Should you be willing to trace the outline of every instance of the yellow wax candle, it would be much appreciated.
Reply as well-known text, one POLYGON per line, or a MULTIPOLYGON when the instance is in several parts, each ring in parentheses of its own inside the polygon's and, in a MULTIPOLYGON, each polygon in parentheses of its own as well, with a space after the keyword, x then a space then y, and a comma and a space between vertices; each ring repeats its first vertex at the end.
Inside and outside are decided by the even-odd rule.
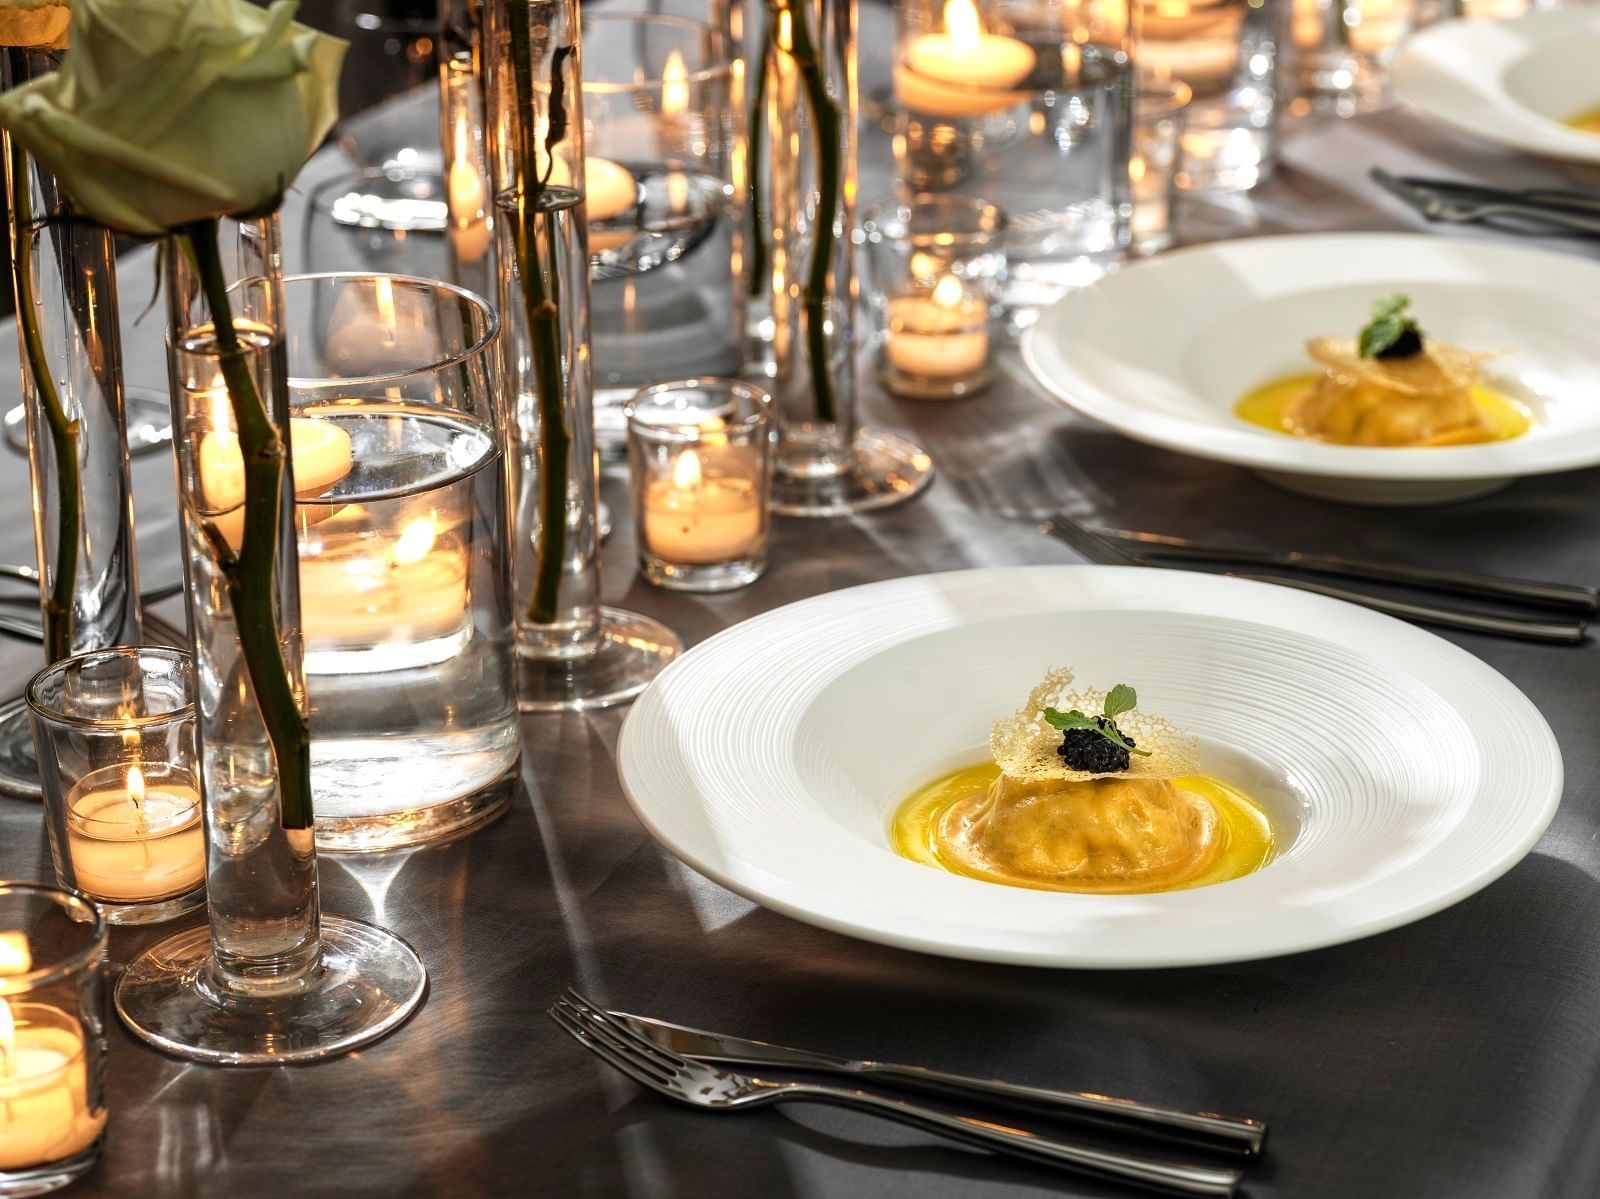
POLYGON ((1011 90, 1031 73, 1037 60, 1033 50, 1020 40, 983 31, 973 0, 947 0, 944 12, 945 33, 920 34, 910 42, 894 72, 895 92, 901 104, 912 112, 945 117, 981 117, 1018 105, 1023 96, 1011 90))
POLYGON ((28 972, 32 967, 31 953, 27 937, 19 932, 0 932, 0 975, 14 975, 28 972))
POLYGON ((84 777, 67 795, 67 852, 77 887, 95 898, 111 902, 146 902, 178 896, 201 884, 206 869, 199 794, 188 776, 157 774, 147 781, 142 766, 118 766, 97 770, 84 777))
POLYGON ((737 445, 684 450, 675 461, 670 478, 651 479, 644 492, 642 537, 648 553, 667 562, 685 565, 707 565, 728 562, 754 555, 761 547, 762 521, 759 463, 753 452, 737 445))
POLYGON ((68 1159, 88 1148, 105 1128, 105 1110, 91 1111, 88 1101, 88 1077, 82 1028, 73 1017, 55 1008, 0 999, 0 1170, 20 1170, 68 1159))
MULTIPOLYGON (((638 182, 628 169, 611 160, 595 156, 588 156, 585 161, 586 219, 590 224, 610 220, 637 206, 639 199, 638 182)), ((564 160, 558 158, 551 173, 551 184, 559 186, 570 186, 571 177, 564 160)))
POLYGON ((1157 78, 1182 80, 1198 92, 1213 89, 1229 80, 1238 69, 1244 7, 1185 0, 1145 0, 1142 34, 1136 50, 1138 70, 1157 78))
POLYGON ((303 630, 310 650, 367 645, 398 639, 413 641, 429 640, 461 630, 466 623, 469 597, 465 556, 453 546, 437 546, 438 522, 436 513, 416 517, 390 543, 370 536, 361 514, 353 510, 350 516, 336 516, 321 527, 319 544, 303 546, 299 563, 303 630))
MULTIPOLYGON (((321 353, 328 374, 347 378, 396 374, 413 371, 423 364, 438 360, 441 349, 437 316, 426 293, 403 285, 398 290, 390 276, 375 275, 369 288, 365 283, 349 283, 340 288, 327 321, 327 335, 321 353)), ((469 162, 464 169, 474 170, 469 162)))
POLYGON ((988 308, 979 300, 965 296, 959 279, 947 274, 928 296, 898 297, 890 301, 888 335, 884 353, 890 366, 906 374, 930 378, 954 378, 973 374, 984 366, 988 357, 988 308))
POLYGON ((456 115, 453 125, 453 156, 447 179, 447 198, 452 246, 459 262, 468 264, 480 261, 489 248, 490 234, 486 208, 487 190, 475 159, 469 123, 469 112, 465 108, 456 115))
MULTIPOLYGON (((214 430, 202 436, 197 457, 201 497, 208 517, 234 552, 242 547, 244 526, 245 472, 238 437, 226 423, 227 400, 224 392, 214 399, 214 430)), ((317 498, 349 473, 354 464, 350 436, 334 422, 315 418, 292 418, 289 425, 295 492, 299 499, 317 498)))

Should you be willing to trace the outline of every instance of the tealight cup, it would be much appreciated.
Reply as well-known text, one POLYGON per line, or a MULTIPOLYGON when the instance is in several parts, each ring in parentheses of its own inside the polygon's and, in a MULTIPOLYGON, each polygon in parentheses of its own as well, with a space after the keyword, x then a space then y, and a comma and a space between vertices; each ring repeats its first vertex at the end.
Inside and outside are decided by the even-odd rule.
POLYGON ((626 406, 629 458, 641 573, 653 584, 676 591, 719 592, 748 585, 763 573, 767 559, 772 462, 777 433, 771 417, 772 397, 756 386, 737 380, 703 378, 657 384, 639 391, 626 406))
POLYGON ((117 647, 67 658, 44 669, 30 683, 26 693, 40 765, 47 828, 58 881, 98 901, 112 924, 143 924, 166 920, 200 906, 204 898, 206 847, 195 751, 192 665, 187 653, 159 647, 117 647))
POLYGON ((1131 225, 1133 251, 1142 257, 1166 250, 1175 242, 1178 199, 1177 175, 1182 153, 1182 139, 1186 112, 1192 93, 1188 85, 1176 80, 1140 79, 1134 106, 1133 151, 1128 162, 1133 210, 1131 225))
POLYGON ((878 375, 886 390, 905 399, 939 400, 962 398, 984 390, 993 380, 992 351, 998 336, 998 290, 1005 273, 1005 216, 997 206, 981 199, 935 194, 874 207, 863 217, 862 236, 868 247, 872 283, 871 300, 877 320, 873 346, 878 375))
POLYGON ((106 1005, 104 986, 107 926, 100 912, 84 897, 33 884, 0 882, 0 1198, 38 1195, 70 1184, 91 1169, 98 1158, 107 1121, 104 1091, 106 1005))

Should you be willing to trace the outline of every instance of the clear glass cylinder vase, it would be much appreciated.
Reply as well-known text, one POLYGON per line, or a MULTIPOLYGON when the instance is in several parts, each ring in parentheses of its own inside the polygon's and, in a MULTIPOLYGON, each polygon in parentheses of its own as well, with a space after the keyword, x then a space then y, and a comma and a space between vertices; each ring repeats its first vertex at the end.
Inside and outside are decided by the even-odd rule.
POLYGON ((858 98, 855 0, 766 0, 756 59, 747 68, 753 99, 749 135, 750 210, 748 258, 752 297, 763 341, 752 348, 747 373, 758 376, 774 397, 780 437, 774 480, 774 511, 793 516, 833 516, 894 503, 916 494, 930 478, 931 461, 924 452, 897 437, 860 428, 857 419, 854 320, 857 291, 852 238, 856 217, 858 98))
POLYGON ((485 142, 486 117, 482 81, 483 0, 440 0, 439 70, 441 138, 448 218, 448 249, 452 282, 491 299, 494 295, 496 274, 493 251, 493 207, 485 142))
POLYGON ((313 1060, 368 1042, 397 1026, 420 1001, 426 975, 410 946, 370 924, 323 917, 319 905, 294 521, 296 497, 314 498, 336 481, 319 470, 329 456, 329 438, 291 427, 279 226, 276 216, 259 220, 197 223, 166 239, 162 265, 168 300, 168 348, 191 638, 194 648, 209 927, 180 934, 135 959, 117 986, 118 1011, 137 1034, 174 1054, 226 1065, 313 1060))
MULTIPOLYGON (((5 134, 3 141, 23 397, 26 421, 46 661, 140 639, 140 615, 124 402, 113 238, 108 230, 76 217, 54 179, 5 134)), ((38 795, 31 740, 21 703, 0 706, 0 784, 38 795)), ((60 51, 7 47, 0 49, 0 86, 8 88, 54 70, 60 51)))
POLYGON ((586 199, 587 179, 576 0, 487 0, 484 27, 502 336, 517 633, 519 702, 529 711, 600 707, 631 698, 680 650, 676 637, 654 620, 600 605, 598 480, 594 433, 586 199))

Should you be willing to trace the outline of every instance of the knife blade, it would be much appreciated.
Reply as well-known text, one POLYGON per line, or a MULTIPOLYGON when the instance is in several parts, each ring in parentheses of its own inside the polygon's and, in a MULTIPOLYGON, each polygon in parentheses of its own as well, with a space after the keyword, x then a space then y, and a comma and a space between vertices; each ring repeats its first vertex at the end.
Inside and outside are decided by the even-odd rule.
POLYGON ((1200 1146, 1247 1157, 1259 1156, 1268 1129, 1258 1121, 1164 1107, 1084 1092, 1061 1091, 941 1072, 921 1067, 846 1058, 697 1029, 618 1010, 610 1014, 652 1042, 681 1055, 707 1062, 781 1067, 874 1078, 912 1089, 952 1096, 974 1097, 1039 1114, 1066 1116, 1110 1124, 1188 1146, 1200 1146))

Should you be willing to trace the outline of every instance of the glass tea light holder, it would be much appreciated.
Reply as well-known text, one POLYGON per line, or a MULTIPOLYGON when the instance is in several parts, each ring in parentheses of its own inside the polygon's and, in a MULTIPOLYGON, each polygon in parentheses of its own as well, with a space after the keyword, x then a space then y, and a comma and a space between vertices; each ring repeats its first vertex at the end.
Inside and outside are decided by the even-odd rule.
POLYGON ((1126 5, 1040 6, 1012 0, 897 0, 893 90, 898 113, 893 136, 900 199, 908 202, 916 195, 959 195, 991 201, 1010 213, 1005 240, 1008 267, 1001 293, 1008 337, 1017 335, 1037 318, 1038 311, 1071 289, 1091 282, 1123 260, 1130 246, 1128 165, 1132 94, 1126 5))
POLYGON ((940 400, 963 398, 984 390, 993 380, 992 351, 998 341, 999 296, 1006 269, 1004 242, 1007 218, 997 206, 981 199, 937 194, 878 205, 864 214, 861 237, 867 247, 872 282, 871 302, 876 320, 873 348, 878 377, 889 393, 909 399, 940 400))
POLYGON ((205 845, 196 764, 193 668, 189 654, 163 647, 115 647, 70 657, 43 669, 25 691, 40 762, 47 831, 59 883, 83 892, 100 904, 111 923, 142 924, 163 921, 198 907, 204 901, 205 845))
POLYGON ((1300 97, 1295 109, 1345 117, 1376 110, 1388 104, 1387 71, 1401 40, 1412 30, 1417 14, 1418 0, 1293 0, 1291 35, 1297 52, 1300 97))
POLYGON ((107 1122, 105 1099, 106 1009, 104 973, 108 927, 100 911, 83 896, 34 884, 0 882, 0 1198, 39 1195, 67 1185, 88 1172, 98 1159, 107 1122))
POLYGON ((1134 254, 1145 256, 1169 249, 1176 239, 1177 176, 1182 154, 1182 137, 1186 113, 1192 93, 1182 81, 1142 79, 1135 98, 1133 144, 1129 170, 1133 205, 1132 228, 1134 254))
POLYGON ((601 450, 621 451, 625 438, 623 407, 640 387, 664 378, 739 375, 743 364, 746 286, 743 275, 744 152, 746 120, 742 65, 723 31, 698 20, 642 13, 588 12, 582 18, 584 119, 596 427, 601 450))
POLYGON ((745 586, 760 577, 766 567, 774 447, 777 436, 771 395, 751 383, 728 379, 702 378, 657 384, 639 391, 625 407, 634 511, 642 573, 653 584, 676 591, 719 592, 745 586))
POLYGON ((1179 186, 1185 190, 1217 192, 1245 191, 1268 179, 1278 159, 1278 120, 1287 100, 1281 68, 1291 0, 1137 0, 1140 20, 1133 55, 1141 79, 1183 82, 1193 91, 1184 133, 1179 186))

